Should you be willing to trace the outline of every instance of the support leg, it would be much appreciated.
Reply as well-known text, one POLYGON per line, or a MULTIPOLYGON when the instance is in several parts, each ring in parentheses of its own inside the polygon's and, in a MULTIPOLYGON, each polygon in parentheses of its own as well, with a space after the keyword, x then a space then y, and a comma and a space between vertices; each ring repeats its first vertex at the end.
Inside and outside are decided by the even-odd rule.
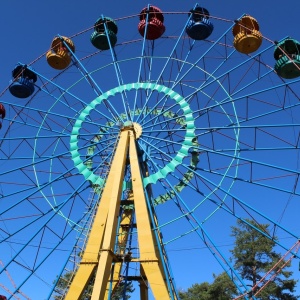
POLYGON ((163 300, 169 300, 170 298, 166 281, 163 275, 162 261, 158 252, 156 241, 151 226, 151 222, 147 206, 143 185, 139 164, 137 152, 134 135, 132 133, 130 136, 129 152, 132 180, 136 218, 139 245, 141 266, 146 276, 151 287, 151 289, 156 299, 163 300))
MULTIPOLYGON (((121 135, 106 183, 101 199, 89 236, 83 256, 78 269, 67 294, 65 300, 71 300, 80 299, 80 297, 89 283, 89 281, 95 270, 99 265, 99 254, 101 250, 101 260, 107 259, 104 269, 106 276, 102 277, 100 281, 96 281, 93 290, 94 299, 99 299, 100 287, 103 291, 102 299, 104 299, 105 292, 109 274, 112 257, 112 248, 110 239, 114 237, 108 238, 109 235, 117 236, 114 230, 113 232, 114 222, 114 216, 118 214, 120 205, 118 205, 121 191, 124 174, 125 162, 127 156, 128 142, 128 131, 122 131, 121 135)), ((103 275, 96 275, 96 279, 103 275)))

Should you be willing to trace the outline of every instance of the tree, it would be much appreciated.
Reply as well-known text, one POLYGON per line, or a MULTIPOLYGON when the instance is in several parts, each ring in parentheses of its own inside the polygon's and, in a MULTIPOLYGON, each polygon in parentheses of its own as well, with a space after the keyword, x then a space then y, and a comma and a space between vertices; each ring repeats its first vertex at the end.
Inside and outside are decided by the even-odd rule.
POLYGON ((217 276, 213 274, 214 280, 212 284, 206 282, 192 285, 186 292, 179 292, 180 299, 183 300, 200 300, 198 299, 205 300, 231 300, 236 294, 236 288, 234 284, 230 279, 228 275, 224 272, 217 276))
POLYGON ((265 273, 274 268, 273 272, 278 273, 262 290, 257 297, 258 299, 267 300, 272 300, 281 299, 290 300, 299 299, 299 297, 293 295, 297 281, 289 278, 292 276, 292 272, 288 271, 289 264, 283 267, 285 262, 283 261, 275 267, 274 266, 279 262, 281 255, 274 250, 276 237, 270 239, 269 224, 258 224, 251 220, 245 220, 246 222, 239 220, 238 219, 237 226, 232 227, 232 234, 235 238, 235 245, 233 250, 232 250, 234 265, 240 276, 252 287, 254 295, 258 289, 257 283, 261 280, 265 273))
POLYGON ((227 274, 227 273, 224 272, 217 276, 214 274, 213 276, 215 281, 211 284, 209 292, 212 298, 210 299, 221 300, 226 300, 234 298, 235 295, 237 295, 237 290, 235 285, 227 274))
POLYGON ((112 300, 124 300, 124 295, 126 300, 127 299, 131 298, 130 294, 134 292, 135 289, 134 289, 131 281, 125 282, 126 281, 121 281, 114 291, 113 295, 112 296, 112 300), (124 294, 125 292, 125 295, 124 294))
MULTIPOLYGON (((292 272, 288 270, 289 264, 284 261, 280 261, 281 255, 274 250, 275 246, 276 237, 270 239, 269 224, 259 224, 250 220, 238 220, 237 225, 232 227, 232 235, 235 239, 234 247, 232 251, 232 261, 236 270, 247 286, 251 288, 254 296, 260 300, 295 300, 300 298, 294 294, 297 281, 291 278, 292 272), (267 283, 267 280, 260 281, 267 272, 272 269, 274 276, 271 281, 267 283), (263 289, 259 289, 263 286, 263 289)), ((237 289, 227 274, 225 272, 217 276, 214 274, 214 280, 211 284, 207 282, 192 285, 188 290, 179 293, 182 300, 227 300, 234 299, 237 295, 237 289)))
POLYGON ((183 292, 179 292, 180 299, 183 300, 194 300, 198 299, 205 300, 210 300, 209 292, 208 292, 210 285, 208 282, 204 282, 200 284, 197 283, 192 285, 187 291, 183 292))

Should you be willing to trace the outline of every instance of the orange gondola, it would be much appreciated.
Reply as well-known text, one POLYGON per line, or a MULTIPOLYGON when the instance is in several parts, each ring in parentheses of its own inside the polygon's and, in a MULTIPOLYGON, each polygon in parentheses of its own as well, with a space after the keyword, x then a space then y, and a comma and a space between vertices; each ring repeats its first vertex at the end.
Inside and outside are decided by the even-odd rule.
POLYGON ((234 41, 233 43, 236 50, 244 54, 248 54, 253 52, 257 50, 261 46, 262 40, 262 35, 259 30, 259 25, 256 19, 249 15, 244 15, 241 19, 236 21, 232 31, 234 36, 234 41))
POLYGON ((46 57, 48 63, 52 68, 60 70, 67 68, 71 62, 71 52, 75 52, 75 46, 71 39, 70 39, 66 37, 55 37, 52 42, 50 50, 47 52, 46 57))

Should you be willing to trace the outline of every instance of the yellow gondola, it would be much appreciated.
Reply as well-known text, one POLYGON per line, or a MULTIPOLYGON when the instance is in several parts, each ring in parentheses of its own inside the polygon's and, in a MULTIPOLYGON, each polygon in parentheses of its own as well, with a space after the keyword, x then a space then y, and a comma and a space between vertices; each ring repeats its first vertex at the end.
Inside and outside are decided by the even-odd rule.
POLYGON ((69 38, 65 37, 55 37, 52 42, 50 50, 47 52, 46 57, 48 63, 51 67, 55 69, 62 70, 68 67, 71 62, 71 58, 70 51, 75 52, 75 47, 73 42, 69 38))
POLYGON ((241 19, 236 21, 236 23, 233 28, 232 32, 234 36, 234 41, 233 43, 236 50, 244 54, 248 54, 253 52, 257 50, 260 46, 262 42, 262 35, 259 31, 259 25, 256 19, 248 15, 244 15, 241 19))

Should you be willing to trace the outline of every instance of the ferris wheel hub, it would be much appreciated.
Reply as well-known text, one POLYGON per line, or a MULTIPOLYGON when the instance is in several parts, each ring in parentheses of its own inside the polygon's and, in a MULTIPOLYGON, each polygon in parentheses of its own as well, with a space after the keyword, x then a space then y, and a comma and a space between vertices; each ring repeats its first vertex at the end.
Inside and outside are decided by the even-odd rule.
POLYGON ((135 134, 135 138, 138 139, 142 134, 142 126, 138 123, 136 122, 126 121, 123 128, 132 128, 135 134))
POLYGON ((139 123, 133 122, 133 127, 135 134, 136 139, 137 139, 141 136, 142 132, 142 127, 139 123))

